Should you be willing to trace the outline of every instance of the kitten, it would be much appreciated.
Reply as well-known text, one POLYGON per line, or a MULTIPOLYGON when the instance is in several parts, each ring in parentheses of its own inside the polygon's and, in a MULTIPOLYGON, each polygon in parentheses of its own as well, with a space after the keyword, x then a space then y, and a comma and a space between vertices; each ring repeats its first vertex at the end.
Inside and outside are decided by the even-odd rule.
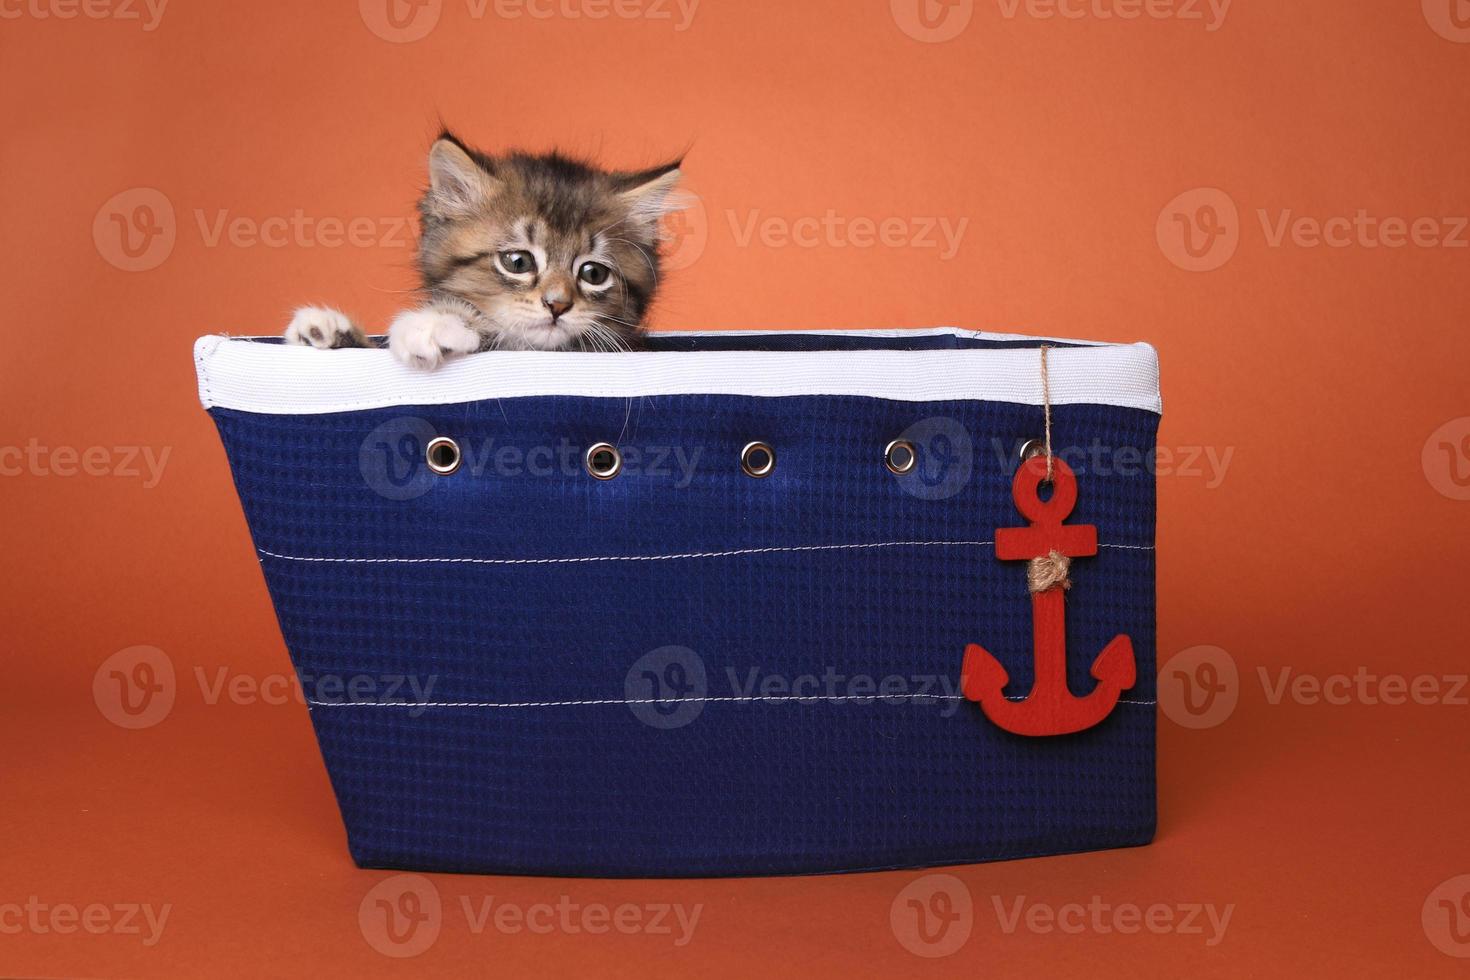
MULTIPOLYGON (((419 202, 421 233, 417 258, 426 304, 399 314, 388 328, 388 346, 405 364, 424 369, 433 369, 447 357, 492 349, 609 351, 635 349, 659 282, 659 219, 677 206, 671 194, 680 176, 680 160, 639 172, 609 172, 557 154, 490 156, 470 148, 446 131, 433 143, 428 160, 430 185, 419 202)), ((325 349, 374 346, 357 325, 339 311, 318 306, 298 309, 284 335, 285 342, 325 349)))

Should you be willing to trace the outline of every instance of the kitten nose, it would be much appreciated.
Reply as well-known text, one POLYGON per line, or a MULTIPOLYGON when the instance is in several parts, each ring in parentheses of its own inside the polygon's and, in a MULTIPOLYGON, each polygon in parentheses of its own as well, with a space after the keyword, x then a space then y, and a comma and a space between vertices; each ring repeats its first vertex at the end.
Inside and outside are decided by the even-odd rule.
POLYGON ((553 295, 544 295, 542 300, 543 304, 550 312, 554 321, 569 310, 572 306, 571 300, 559 294, 553 295))

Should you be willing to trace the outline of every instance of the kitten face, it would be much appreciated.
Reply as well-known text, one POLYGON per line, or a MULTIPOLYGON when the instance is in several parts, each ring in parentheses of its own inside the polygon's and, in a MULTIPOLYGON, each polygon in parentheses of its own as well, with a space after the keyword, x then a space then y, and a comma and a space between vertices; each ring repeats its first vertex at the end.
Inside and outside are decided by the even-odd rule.
POLYGON ((658 286, 658 221, 672 206, 670 195, 679 177, 678 162, 638 173, 606 172, 557 155, 490 157, 468 148, 446 133, 430 149, 430 187, 419 204, 422 222, 419 267, 430 295, 451 297, 472 305, 488 322, 498 347, 515 349, 626 349, 633 345, 658 286))

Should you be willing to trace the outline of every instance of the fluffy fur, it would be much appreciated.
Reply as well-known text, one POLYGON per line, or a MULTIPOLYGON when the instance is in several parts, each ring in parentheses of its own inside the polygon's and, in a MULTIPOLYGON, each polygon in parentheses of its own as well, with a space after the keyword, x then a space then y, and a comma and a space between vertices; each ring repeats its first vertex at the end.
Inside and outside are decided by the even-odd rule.
MULTIPOLYGON (((388 346, 400 359, 417 368, 432 369, 449 356, 493 349, 614 351, 635 348, 659 283, 659 222, 676 205, 673 193, 680 176, 678 161, 639 172, 605 171, 558 154, 536 155, 515 152, 496 157, 480 153, 445 131, 428 153, 429 186, 419 202, 421 229, 417 260, 426 303, 396 316, 388 330, 388 346)), ((372 346, 359 327, 342 312, 324 307, 298 308, 285 333, 285 342, 324 348, 372 346)))

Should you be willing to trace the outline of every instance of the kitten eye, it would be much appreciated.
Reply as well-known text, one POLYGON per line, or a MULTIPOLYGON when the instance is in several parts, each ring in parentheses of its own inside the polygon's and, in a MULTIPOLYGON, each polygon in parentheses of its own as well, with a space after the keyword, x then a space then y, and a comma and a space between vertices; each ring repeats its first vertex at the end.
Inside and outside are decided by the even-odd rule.
POLYGON ((611 273, 608 267, 598 262, 589 261, 582 264, 578 273, 580 279, 585 283, 592 286, 599 286, 605 284, 610 277, 611 273))
POLYGON ((497 256, 497 261, 503 271, 511 275, 522 275, 533 274, 536 270, 536 261, 534 257, 529 251, 521 250, 510 250, 501 252, 497 256))

